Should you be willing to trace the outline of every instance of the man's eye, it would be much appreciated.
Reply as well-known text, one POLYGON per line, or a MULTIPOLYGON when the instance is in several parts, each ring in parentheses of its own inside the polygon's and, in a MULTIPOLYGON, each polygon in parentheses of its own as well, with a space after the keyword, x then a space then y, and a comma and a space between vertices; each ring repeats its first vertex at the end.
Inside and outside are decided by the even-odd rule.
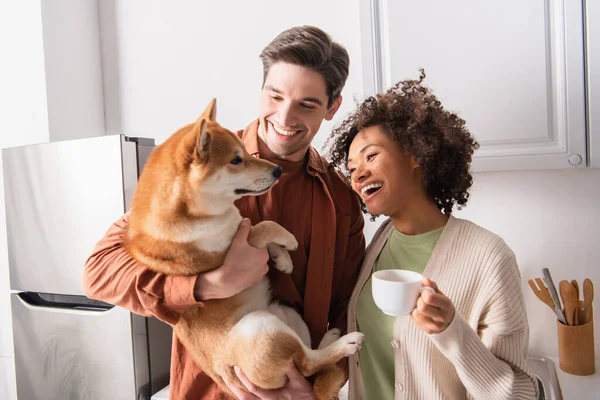
POLYGON ((306 109, 311 110, 315 109, 316 107, 310 104, 301 104, 302 107, 306 109))
POLYGON ((279 101, 283 99, 280 96, 270 95, 271 99, 276 100, 274 101, 279 101))
POLYGON ((234 157, 231 161, 231 164, 236 165, 238 165, 242 163, 242 158, 238 156, 234 157))

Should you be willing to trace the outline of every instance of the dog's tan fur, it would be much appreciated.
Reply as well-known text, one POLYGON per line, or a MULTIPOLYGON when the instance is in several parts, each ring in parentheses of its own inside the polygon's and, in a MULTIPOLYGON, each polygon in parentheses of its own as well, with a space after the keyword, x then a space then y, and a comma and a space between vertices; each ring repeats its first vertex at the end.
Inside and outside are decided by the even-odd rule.
MULTIPOLYGON (((248 155, 239 137, 215 123, 215 99, 195 123, 183 127, 153 151, 142 173, 135 193, 125 247, 135 259, 157 272, 176 275, 194 275, 220 267, 242 218, 233 201, 245 194, 258 195, 268 190, 277 179, 276 164, 248 155), (236 188, 253 191, 249 193, 236 192, 236 188)), ((239 366, 253 383, 265 389, 280 388, 286 383, 285 368, 292 359, 303 376, 316 376, 314 386, 318 399, 336 398, 345 376, 334 364, 359 349, 363 336, 356 332, 339 338, 339 332, 332 331, 327 340, 328 345, 316 350, 310 348, 308 329, 295 311, 271 302, 268 283, 265 279, 231 298, 205 301, 203 306, 193 306, 184 311, 174 332, 206 373, 226 391, 231 394, 221 378, 225 377, 236 384, 241 385, 233 370, 233 366, 239 366)), ((287 250, 296 250, 297 242, 293 235, 274 222, 266 221, 252 227, 248 240, 249 244, 258 248, 267 248, 278 269, 289 274, 293 268, 287 250)))

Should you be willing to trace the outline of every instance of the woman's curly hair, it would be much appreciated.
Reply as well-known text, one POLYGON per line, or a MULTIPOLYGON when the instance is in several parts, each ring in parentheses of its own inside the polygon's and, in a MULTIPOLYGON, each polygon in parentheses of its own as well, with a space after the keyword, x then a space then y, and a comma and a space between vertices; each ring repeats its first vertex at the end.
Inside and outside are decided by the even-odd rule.
MULTIPOLYGON (((384 93, 369 97, 339 125, 334 129, 326 144, 331 165, 340 170, 348 177, 347 163, 349 147, 356 135, 367 127, 379 126, 386 135, 398 143, 406 154, 413 156, 421 169, 425 187, 430 198, 444 214, 450 215, 454 204, 459 204, 459 209, 467 203, 469 196, 468 191, 473 182, 469 168, 474 150, 480 147, 465 126, 465 121, 455 114, 444 109, 441 103, 426 86, 421 84, 426 75, 421 68, 420 80, 401 81, 384 93)), ((362 210, 366 212, 365 204, 362 210)))

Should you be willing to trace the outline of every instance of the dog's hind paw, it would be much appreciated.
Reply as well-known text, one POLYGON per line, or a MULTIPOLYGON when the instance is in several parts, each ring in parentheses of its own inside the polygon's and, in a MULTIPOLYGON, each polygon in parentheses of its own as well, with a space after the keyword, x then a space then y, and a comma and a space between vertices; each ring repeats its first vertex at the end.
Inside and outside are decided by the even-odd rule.
POLYGON ((364 334, 357 332, 352 332, 341 337, 339 340, 343 345, 347 355, 355 354, 359 350, 364 339, 364 334))

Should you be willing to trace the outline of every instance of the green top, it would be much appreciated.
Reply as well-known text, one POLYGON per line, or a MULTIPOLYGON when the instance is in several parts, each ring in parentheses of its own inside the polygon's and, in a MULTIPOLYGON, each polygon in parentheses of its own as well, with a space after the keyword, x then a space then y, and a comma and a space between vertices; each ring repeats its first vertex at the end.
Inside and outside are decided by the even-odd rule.
MULTIPOLYGON (((394 353, 391 345, 393 330, 394 317, 384 314, 374 303, 371 286, 372 278, 370 277, 361 291, 358 301, 356 318, 359 331, 365 334, 366 340, 362 343, 359 356, 366 398, 383 400, 394 399, 394 353)), ((444 228, 444 226, 433 231, 418 235, 406 235, 394 229, 391 233, 386 243, 373 266, 372 273, 380 270, 391 269, 402 269, 422 273, 444 228)))

